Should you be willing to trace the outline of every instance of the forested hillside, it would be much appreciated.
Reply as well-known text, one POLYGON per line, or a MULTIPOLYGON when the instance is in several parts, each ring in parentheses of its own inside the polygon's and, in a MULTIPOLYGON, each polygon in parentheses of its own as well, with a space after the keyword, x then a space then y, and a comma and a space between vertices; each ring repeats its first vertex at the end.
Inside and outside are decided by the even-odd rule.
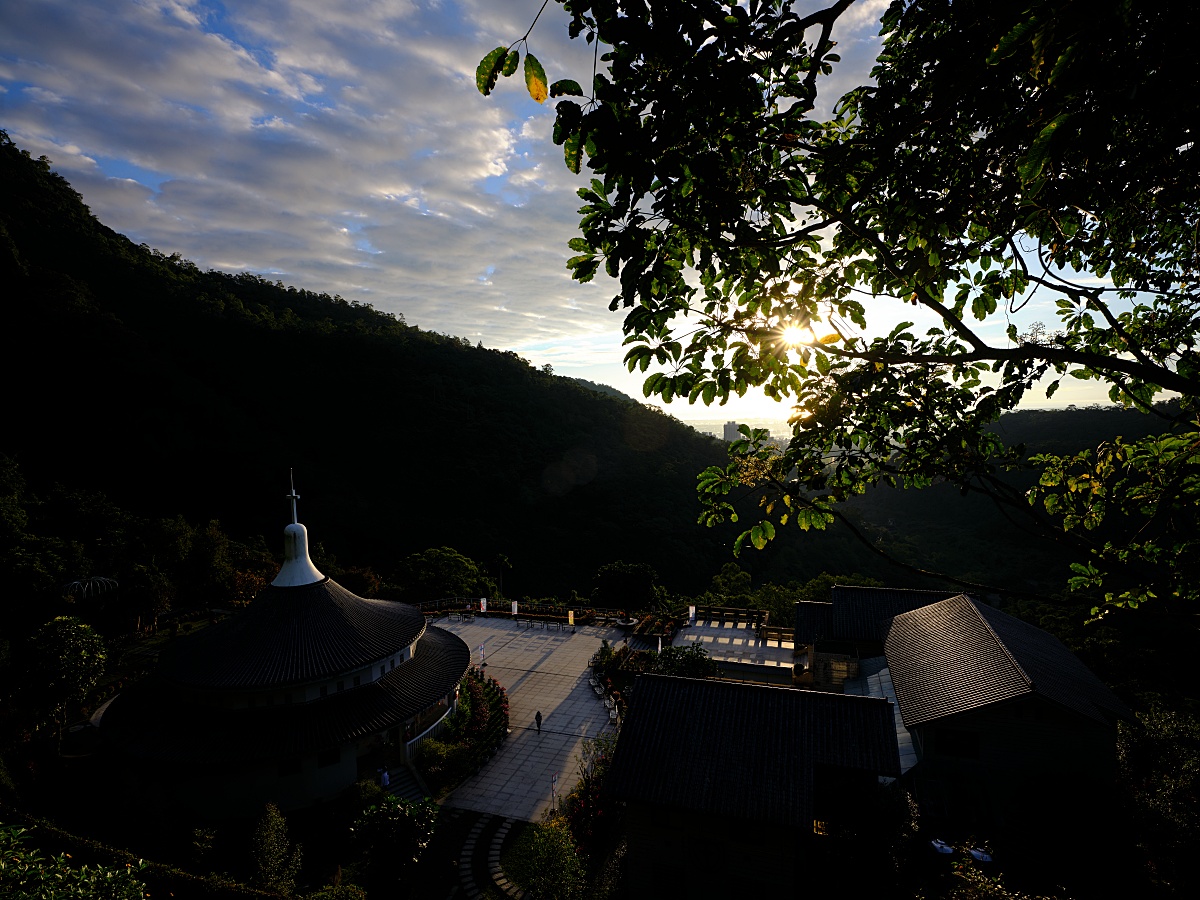
POLYGON ((72 188, 44 162, 31 159, 5 138, 0 153, 0 179, 5 186, 0 225, 6 347, 0 371, 8 388, 2 446, 34 484, 58 482, 103 492, 114 502, 142 513, 219 520, 230 533, 275 536, 284 522, 288 469, 295 468, 303 518, 315 537, 345 562, 369 562, 383 571, 403 554, 445 544, 483 561, 504 553, 513 567, 505 586, 519 594, 584 589, 598 566, 618 558, 653 562, 664 578, 682 587, 704 584, 718 566, 729 536, 696 526, 695 473, 725 456, 722 445, 661 414, 538 370, 516 356, 425 331, 366 306, 273 283, 254 276, 202 272, 189 262, 138 246, 95 221, 72 188))
MULTIPOLYGON (((263 535, 271 553, 284 520, 288 469, 295 469, 305 523, 342 566, 371 566, 386 576, 405 555, 430 547, 451 546, 486 565, 506 556, 505 592, 511 596, 586 593, 599 566, 618 560, 651 563, 668 589, 689 593, 703 590, 730 555, 736 525, 712 530, 696 525, 695 475, 725 460, 724 444, 602 386, 552 375, 515 356, 428 331, 364 305, 244 275, 203 272, 190 262, 137 245, 98 222, 48 161, 33 159, 0 137, 0 266, 6 346, 0 370, 8 389, 0 452, 14 459, 34 490, 46 493, 55 484, 105 495, 110 503, 141 517, 184 517, 198 527, 214 519, 241 541, 263 535)), ((850 516, 871 544, 913 565, 1003 587, 1044 592, 1061 589, 1065 576, 1053 545, 1014 528, 985 500, 938 487, 926 492, 873 490, 850 506, 850 516)), ((811 578, 823 571, 860 572, 897 585, 923 583, 913 572, 893 566, 839 527, 824 533, 794 534, 740 560, 758 584, 811 578)), ((1114 409, 1008 414, 998 426, 1007 442, 1027 444, 1031 452, 1075 450, 1117 434, 1136 436, 1153 428, 1150 416, 1114 409)), ((110 573, 77 571, 69 579, 110 573)))

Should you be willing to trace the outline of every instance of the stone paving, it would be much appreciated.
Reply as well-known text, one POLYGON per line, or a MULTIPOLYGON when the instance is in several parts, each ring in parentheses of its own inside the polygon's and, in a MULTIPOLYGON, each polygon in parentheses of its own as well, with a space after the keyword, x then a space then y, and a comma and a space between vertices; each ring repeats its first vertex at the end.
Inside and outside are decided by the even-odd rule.
POLYGON ((760 639, 753 628, 745 625, 735 626, 729 622, 722 624, 700 620, 680 631, 674 641, 675 646, 685 647, 692 643, 699 643, 704 647, 709 658, 729 662, 750 663, 771 667, 791 667, 793 663, 794 644, 790 641, 766 640, 760 639))
POLYGON ((609 711, 589 686, 589 661, 605 637, 614 644, 624 639, 624 633, 616 628, 588 626, 564 630, 532 628, 511 621, 480 619, 469 623, 439 620, 437 625, 455 633, 470 646, 474 663, 486 662, 486 672, 508 690, 511 734, 487 765, 443 800, 444 806, 535 822, 552 803, 551 778, 558 773, 558 789, 569 790, 578 778, 578 761, 584 740, 611 729, 609 711), (540 711, 543 717, 541 734, 536 731, 535 714, 540 711))

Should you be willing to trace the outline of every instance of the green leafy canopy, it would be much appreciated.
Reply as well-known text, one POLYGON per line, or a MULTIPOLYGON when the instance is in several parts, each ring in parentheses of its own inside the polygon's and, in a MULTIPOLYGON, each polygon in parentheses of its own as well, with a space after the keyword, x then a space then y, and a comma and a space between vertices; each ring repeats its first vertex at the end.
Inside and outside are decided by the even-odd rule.
POLYGON ((874 484, 920 488, 942 480, 989 493, 1023 523, 1053 530, 1081 561, 1073 586, 1119 606, 1151 599, 1182 609, 1200 599, 1194 568, 1199 530, 1200 299, 1197 256, 1200 83, 1186 41, 1200 23, 1200 9, 1186 0, 1147 4, 1037 0, 1018 5, 971 0, 894 0, 880 21, 881 48, 869 83, 830 97, 838 22, 863 2, 838 0, 818 9, 784 0, 719 3, 712 0, 561 0, 573 36, 595 46, 590 98, 559 102, 553 136, 570 170, 592 169, 568 266, 578 281, 590 281, 601 268, 620 284, 609 308, 623 310, 627 367, 647 373, 646 394, 719 404, 754 387, 796 406, 790 447, 773 453, 757 435, 733 444, 731 464, 701 476, 702 522, 729 516, 733 492, 757 494, 763 512, 739 542, 763 548, 785 523, 819 529, 840 516, 840 504, 874 484), (1050 395, 1065 376, 1103 383, 1113 400, 1163 416, 1163 439, 1133 446, 1115 440, 1096 460, 1041 458, 1041 481, 1027 497, 1001 475, 1026 463, 987 428, 1048 378, 1050 395), (880 337, 867 330, 884 298, 910 303, 937 324, 919 334, 907 323, 880 337), (1052 326, 1014 321, 1024 305, 1037 302, 1058 317, 1052 326))

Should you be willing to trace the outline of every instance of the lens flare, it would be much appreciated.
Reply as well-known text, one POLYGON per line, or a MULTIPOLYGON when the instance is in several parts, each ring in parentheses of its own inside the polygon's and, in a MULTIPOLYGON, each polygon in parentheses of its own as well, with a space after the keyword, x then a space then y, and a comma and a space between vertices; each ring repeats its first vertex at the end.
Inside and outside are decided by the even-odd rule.
POLYGON ((794 324, 783 326, 781 333, 781 339, 787 346, 796 346, 807 342, 811 339, 808 328, 794 324))

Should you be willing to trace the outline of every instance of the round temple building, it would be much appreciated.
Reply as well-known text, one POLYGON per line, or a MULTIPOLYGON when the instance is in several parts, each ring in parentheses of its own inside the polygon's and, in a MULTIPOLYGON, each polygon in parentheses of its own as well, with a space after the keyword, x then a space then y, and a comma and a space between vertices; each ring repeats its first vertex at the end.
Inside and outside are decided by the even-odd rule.
POLYGON ((244 611, 167 645, 153 674, 113 700, 98 721, 106 743, 133 764, 139 781, 157 783, 167 797, 210 815, 234 815, 259 811, 267 800, 287 810, 333 797, 358 780, 374 776, 386 753, 394 758, 453 709, 458 685, 472 661, 469 647, 456 635, 429 625, 417 607, 395 602, 360 598, 320 573, 309 558, 306 528, 297 522, 292 492, 292 523, 285 528, 285 560, 276 578, 244 611))

